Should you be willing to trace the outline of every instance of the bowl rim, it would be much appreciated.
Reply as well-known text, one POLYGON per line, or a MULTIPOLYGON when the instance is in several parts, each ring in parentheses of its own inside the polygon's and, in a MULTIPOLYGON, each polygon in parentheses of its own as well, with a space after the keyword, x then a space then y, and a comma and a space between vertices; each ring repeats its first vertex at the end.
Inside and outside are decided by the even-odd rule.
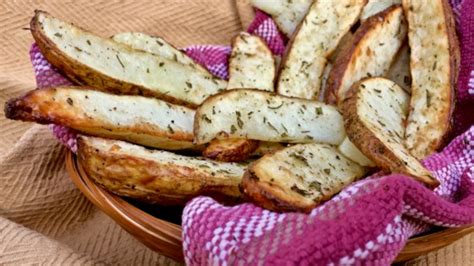
MULTIPOLYGON (((123 228, 148 247, 166 256, 181 262, 184 260, 182 245, 182 230, 181 226, 155 217, 135 206, 118 196, 106 190, 99 186, 87 175, 82 167, 78 162, 76 155, 72 152, 68 150, 65 157, 67 171, 73 182, 78 188, 92 203, 109 216, 123 228)), ((405 246, 393 262, 400 262, 409 260, 419 256, 446 246, 474 231, 474 224, 453 228, 448 228, 429 234, 412 238, 408 240, 405 246)))

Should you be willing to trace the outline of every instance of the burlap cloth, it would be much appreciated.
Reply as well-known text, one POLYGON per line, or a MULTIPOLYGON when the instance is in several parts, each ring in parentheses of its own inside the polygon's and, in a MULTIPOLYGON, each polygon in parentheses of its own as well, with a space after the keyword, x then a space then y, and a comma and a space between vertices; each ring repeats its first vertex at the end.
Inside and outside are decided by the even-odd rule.
MULTIPOLYGON (((47 127, 5 120, 2 107, 0 113, 0 265, 9 264, 122 264, 128 265, 171 264, 175 262, 148 249, 122 229, 111 219, 95 207, 78 191, 70 180, 64 166, 65 148, 54 139, 47 127)), ((246 0, 232 0, 166 1, 98 1, 78 0, 74 1, 46 0, 29 1, 18 0, 14 1, 0 1, 0 101, 2 105, 9 98, 35 88, 35 81, 29 58, 28 51, 33 40, 28 30, 21 29, 27 27, 34 9, 44 9, 55 15, 71 21, 104 36, 123 31, 141 31, 162 36, 178 46, 193 44, 228 44, 231 37, 241 30, 251 21, 252 11, 246 0)), ((418 258, 408 264, 468 265, 474 263, 474 235, 471 234, 445 248, 418 258)))

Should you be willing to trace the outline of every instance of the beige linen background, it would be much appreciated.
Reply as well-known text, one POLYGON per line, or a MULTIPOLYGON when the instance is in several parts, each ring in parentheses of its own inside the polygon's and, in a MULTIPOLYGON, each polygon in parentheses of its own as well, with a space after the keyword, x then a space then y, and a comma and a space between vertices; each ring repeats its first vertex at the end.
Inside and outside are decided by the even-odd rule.
MULTIPOLYGON (((0 119, 0 265, 11 264, 119 264, 128 265, 175 264, 175 262, 151 251, 132 237, 83 197, 70 180, 64 168, 65 149, 52 137, 47 127, 6 120, 1 107, 0 119)), ((162 36, 179 47, 194 44, 228 44, 231 37, 243 29, 242 24, 247 25, 253 16, 247 1, 222 0, 176 1, 165 0, 159 1, 101 1, 81 0, 71 1, 49 0, 0 0, 0 101, 2 105, 9 98, 35 88, 34 74, 30 65, 28 51, 32 41, 29 31, 21 28, 27 28, 34 9, 42 9, 107 37, 120 31, 141 31, 162 36)), ((474 237, 467 236, 451 246, 419 258, 412 263, 428 264, 466 265, 474 261, 474 237)))

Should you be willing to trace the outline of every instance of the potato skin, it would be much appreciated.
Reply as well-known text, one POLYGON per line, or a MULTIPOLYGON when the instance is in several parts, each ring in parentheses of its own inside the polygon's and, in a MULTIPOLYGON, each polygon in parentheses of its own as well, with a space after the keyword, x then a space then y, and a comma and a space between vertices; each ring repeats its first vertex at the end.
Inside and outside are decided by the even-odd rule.
POLYGON ((253 152, 257 149, 259 145, 259 141, 246 139, 228 139, 218 140, 214 140, 204 149, 203 154, 204 157, 219 161, 230 162, 238 162, 243 161, 249 158, 253 152))
POLYGON ((328 78, 325 93, 325 102, 329 104, 336 104, 339 102, 338 91, 341 86, 342 82, 342 78, 348 67, 352 57, 355 53, 357 57, 362 52, 357 50, 357 48, 359 43, 365 36, 368 32, 372 30, 375 25, 380 23, 380 20, 387 16, 395 9, 399 8, 401 5, 394 5, 375 15, 370 17, 363 23, 361 25, 354 34, 352 44, 345 45, 336 58, 331 71, 328 78))
POLYGON ((362 152, 365 155, 384 171, 388 173, 392 171, 409 175, 422 182, 431 188, 438 186, 439 182, 433 178, 423 178, 414 176, 407 172, 403 161, 399 158, 369 129, 357 114, 357 103, 359 96, 358 94, 360 86, 366 79, 361 80, 361 81, 354 83, 347 93, 347 96, 343 102, 342 109, 346 131, 351 140, 362 152), (364 143, 364 146, 359 144, 364 143))
MULTIPOLYGON (((165 205, 183 205, 192 198, 201 195, 206 195, 211 196, 229 203, 237 202, 241 198, 241 194, 239 190, 239 184, 232 181, 217 183, 213 181, 213 176, 197 171, 193 168, 163 163, 158 163, 135 156, 128 156, 124 154, 118 154, 108 151, 97 149, 87 143, 81 136, 78 140, 78 160, 85 171, 96 183, 115 194, 136 199, 147 203, 165 205)), ((113 147, 120 149, 119 145, 113 147)))

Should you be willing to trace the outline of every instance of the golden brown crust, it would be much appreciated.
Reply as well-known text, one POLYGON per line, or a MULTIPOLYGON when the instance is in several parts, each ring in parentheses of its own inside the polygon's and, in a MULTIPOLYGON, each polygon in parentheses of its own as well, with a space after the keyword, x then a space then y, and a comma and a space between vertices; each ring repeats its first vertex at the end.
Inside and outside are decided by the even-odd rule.
MULTIPOLYGON (((197 169, 168 163, 161 163, 134 156, 106 151, 96 148, 92 145, 88 145, 86 140, 81 137, 78 140, 78 160, 88 175, 97 183, 106 189, 118 195, 137 199, 148 203, 166 205, 183 205, 189 200, 199 195, 207 195, 222 199, 226 202, 236 202, 242 197, 239 188, 239 182, 230 181, 217 181, 214 177, 197 169)), ((119 145, 114 147, 120 149, 119 145)))
POLYGON ((362 52, 357 49, 359 44, 364 37, 369 32, 387 16, 391 14, 393 10, 400 8, 400 5, 394 5, 383 11, 370 17, 365 21, 361 25, 354 34, 351 45, 344 45, 336 58, 331 71, 328 78, 325 93, 325 102, 329 104, 336 104, 339 100, 338 91, 342 84, 342 78, 351 61, 352 57, 357 56, 362 52))
POLYGON ((432 177, 418 176, 413 175, 406 170, 406 166, 403 160, 394 154, 391 149, 384 144, 366 125, 361 119, 357 112, 357 103, 359 98, 360 86, 366 79, 361 80, 361 81, 354 83, 347 93, 347 96, 343 102, 342 109, 346 131, 346 132, 350 139, 362 152, 365 155, 371 160, 375 162, 378 167, 387 172, 397 172, 411 176, 425 184, 429 187, 433 188, 439 185, 438 181, 432 177))
POLYGON ((97 89, 113 93, 114 94, 141 95, 162 99, 169 102, 186 106, 193 108, 198 105, 193 104, 150 89, 113 78, 103 73, 99 73, 95 70, 63 53, 50 38, 48 38, 44 32, 39 19, 40 15, 49 15, 49 13, 35 9, 35 14, 30 23, 30 27, 32 35, 41 52, 48 62, 54 66, 71 80, 80 85, 90 85, 97 89))
POLYGON ((245 173, 241 185, 245 198, 253 202, 257 205, 269 210, 281 212, 302 212, 309 213, 318 203, 316 202, 310 206, 302 203, 296 199, 289 196, 285 198, 285 190, 279 187, 259 181, 258 177, 252 172, 252 167, 251 165, 245 173))
POLYGON ((249 158, 253 152, 257 149, 259 145, 259 141, 254 140, 242 139, 225 139, 221 140, 214 140, 204 149, 203 154, 204 157, 219 161, 230 162, 238 162, 243 161, 249 158))

